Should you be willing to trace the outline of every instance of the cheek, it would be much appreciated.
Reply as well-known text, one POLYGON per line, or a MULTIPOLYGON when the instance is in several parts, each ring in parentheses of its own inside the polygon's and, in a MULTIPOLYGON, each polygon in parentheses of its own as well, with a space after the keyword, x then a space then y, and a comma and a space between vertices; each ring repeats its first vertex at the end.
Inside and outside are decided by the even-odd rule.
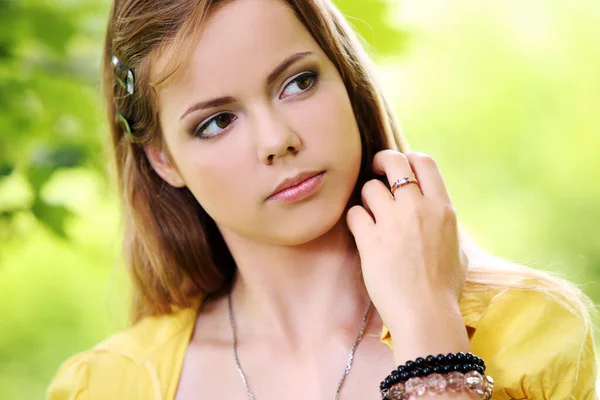
POLYGON ((307 101, 305 105, 297 110, 296 123, 303 137, 307 139, 310 152, 318 152, 333 162, 354 162, 357 154, 359 159, 361 150, 360 135, 351 104, 344 86, 341 81, 333 83, 328 83, 327 87, 316 93, 313 101, 307 101))
POLYGON ((243 204, 240 199, 245 190, 245 185, 251 177, 243 175, 249 170, 242 165, 243 158, 236 152, 236 148, 229 148, 227 152, 221 152, 217 150, 218 146, 208 146, 204 143, 194 141, 187 144, 178 155, 180 173, 189 189, 208 214, 217 221, 221 220, 226 215, 240 209, 243 204))

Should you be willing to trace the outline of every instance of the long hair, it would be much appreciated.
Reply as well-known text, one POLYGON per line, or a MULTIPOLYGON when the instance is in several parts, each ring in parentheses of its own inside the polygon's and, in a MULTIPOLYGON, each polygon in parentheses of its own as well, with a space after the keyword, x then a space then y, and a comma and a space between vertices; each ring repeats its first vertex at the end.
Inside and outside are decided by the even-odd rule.
MULTIPOLYGON (((163 144, 156 99, 156 88, 178 72, 191 51, 193 40, 210 14, 232 0, 115 0, 111 11, 105 42, 103 66, 103 89, 111 135, 118 187, 121 193, 125 229, 124 250, 133 285, 132 318, 134 322, 146 316, 168 313, 174 307, 188 307, 194 297, 226 290, 231 284, 235 271, 235 263, 216 225, 187 188, 175 188, 165 183, 153 170, 142 146, 148 143, 163 144), (113 55, 135 73, 135 91, 131 95, 115 78, 115 68, 111 61, 113 55), (170 60, 163 65, 173 66, 153 77, 151 68, 159 58, 170 60), (130 133, 123 126, 124 118, 128 122, 130 133)), ((377 82, 375 69, 360 40, 338 9, 328 0, 282 0, 289 6, 336 67, 345 85, 359 128, 362 146, 361 167, 354 194, 369 180, 375 177, 371 170, 372 158, 378 151, 389 148, 407 152, 408 148, 393 112, 377 82)), ((480 248, 459 227, 461 249, 469 261, 465 291, 524 289, 547 293, 578 314, 589 324, 590 302, 577 287, 566 281, 527 267, 513 264, 495 257, 480 248)))

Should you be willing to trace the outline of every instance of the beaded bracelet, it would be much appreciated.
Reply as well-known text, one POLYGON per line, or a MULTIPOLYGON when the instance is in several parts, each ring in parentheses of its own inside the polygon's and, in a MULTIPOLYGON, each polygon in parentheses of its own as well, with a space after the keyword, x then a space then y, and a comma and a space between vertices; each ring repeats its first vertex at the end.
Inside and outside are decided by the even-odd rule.
POLYGON ((493 392, 494 382, 491 377, 483 375, 476 371, 472 371, 465 374, 458 372, 454 372, 444 375, 434 373, 424 378, 417 377, 411 378, 405 383, 399 383, 395 384, 389 389, 382 390, 382 399, 389 400, 405 400, 414 397, 419 397, 431 394, 433 395, 441 393, 448 390, 453 392, 457 392, 465 389, 471 392, 479 395, 481 400, 490 400, 493 392))
POLYGON ((455 354, 451 353, 447 355, 440 354, 436 356, 431 355, 425 358, 418 358, 413 361, 408 361, 393 371, 388 376, 380 385, 380 390, 388 389, 394 384, 404 382, 411 378, 427 376, 431 374, 446 374, 452 372, 459 372, 466 373, 471 371, 475 371, 484 374, 485 370, 485 364, 482 359, 471 353, 464 353, 460 352, 455 354))

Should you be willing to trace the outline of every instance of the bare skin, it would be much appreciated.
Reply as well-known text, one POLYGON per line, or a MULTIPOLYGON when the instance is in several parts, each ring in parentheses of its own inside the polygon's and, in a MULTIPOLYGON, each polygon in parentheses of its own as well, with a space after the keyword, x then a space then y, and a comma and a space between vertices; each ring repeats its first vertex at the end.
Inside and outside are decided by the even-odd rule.
MULTIPOLYGON (((392 150, 378 153, 373 168, 391 181, 406 176, 417 176, 422 187, 412 184, 397 190, 394 198, 380 181, 369 182, 363 189, 363 205, 344 212, 358 175, 361 153, 359 132, 345 87, 337 70, 289 8, 278 0, 237 0, 216 12, 206 24, 185 73, 158 93, 161 123, 171 160, 154 147, 145 148, 153 167, 166 182, 177 187, 187 186, 217 224, 239 268, 232 293, 238 333, 240 359, 257 399, 332 399, 369 298, 375 306, 352 369, 342 391, 341 399, 377 399, 379 382, 396 366, 411 358, 442 352, 469 351, 468 337, 457 306, 465 276, 459 250, 455 216, 441 176, 433 159, 417 153, 406 156, 392 150), (320 190, 308 198, 288 205, 272 201, 269 196, 283 179, 308 170, 325 172, 320 190), (194 104, 226 95, 234 100, 208 110, 187 112, 194 104), (268 84, 267 77, 283 61, 297 54, 304 54, 268 84), (389 327, 395 344, 393 352, 378 340, 383 322, 389 327), (304 74, 308 72, 318 71, 318 79, 304 74)), ((178 399, 248 398, 231 357, 231 341, 226 298, 211 299, 199 313, 183 366, 177 394, 178 399)), ((440 396, 436 399, 469 399, 474 397, 462 393, 440 396)))

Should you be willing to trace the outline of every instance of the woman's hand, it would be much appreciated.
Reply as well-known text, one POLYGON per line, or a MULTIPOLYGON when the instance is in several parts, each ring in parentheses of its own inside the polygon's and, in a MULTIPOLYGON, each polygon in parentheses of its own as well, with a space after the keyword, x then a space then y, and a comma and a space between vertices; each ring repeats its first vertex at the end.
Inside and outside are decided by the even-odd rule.
POLYGON ((456 213, 435 160, 424 154, 415 152, 406 154, 391 150, 384 150, 375 155, 373 163, 374 172, 386 176, 390 186, 397 180, 406 177, 417 178, 419 185, 411 183, 398 188, 393 195, 383 183, 377 180, 367 181, 362 190, 363 206, 354 206, 347 212, 347 223, 355 238, 360 255, 364 280, 371 299, 391 333, 393 339, 410 340, 414 339, 423 342, 413 345, 431 349, 430 353, 437 351, 468 351, 468 340, 458 305, 464 285, 466 270, 466 259, 462 256, 459 244, 456 213))

